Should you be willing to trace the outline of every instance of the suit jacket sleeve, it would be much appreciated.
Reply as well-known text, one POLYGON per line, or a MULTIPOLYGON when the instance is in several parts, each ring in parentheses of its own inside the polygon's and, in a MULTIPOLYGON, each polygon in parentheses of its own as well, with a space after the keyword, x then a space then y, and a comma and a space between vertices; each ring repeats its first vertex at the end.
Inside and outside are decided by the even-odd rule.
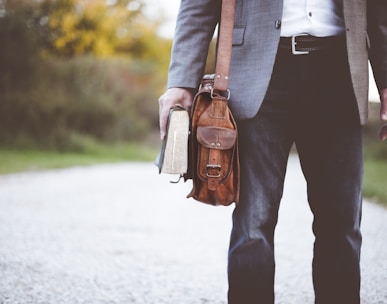
POLYGON ((376 83, 379 90, 380 91, 385 88, 387 88, 387 0, 367 0, 368 8, 368 33, 370 40, 370 48, 369 52, 370 60, 372 67, 376 83))
POLYGON ((177 19, 176 27, 171 56, 171 61, 168 76, 168 88, 175 87, 197 88, 203 75, 207 57, 209 45, 213 36, 215 28, 220 19, 221 5, 221 0, 182 0, 180 6, 179 13, 177 19))

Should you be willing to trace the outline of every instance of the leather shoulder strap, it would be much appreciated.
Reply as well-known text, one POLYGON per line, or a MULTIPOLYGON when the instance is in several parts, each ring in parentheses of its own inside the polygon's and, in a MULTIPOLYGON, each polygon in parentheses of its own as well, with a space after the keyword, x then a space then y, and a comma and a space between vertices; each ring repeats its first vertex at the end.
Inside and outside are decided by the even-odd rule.
POLYGON ((232 49, 232 43, 234 23, 235 5, 235 0, 222 0, 221 18, 220 25, 218 45, 217 60, 215 72, 214 89, 216 91, 227 91, 228 89, 230 66, 231 57, 232 49))

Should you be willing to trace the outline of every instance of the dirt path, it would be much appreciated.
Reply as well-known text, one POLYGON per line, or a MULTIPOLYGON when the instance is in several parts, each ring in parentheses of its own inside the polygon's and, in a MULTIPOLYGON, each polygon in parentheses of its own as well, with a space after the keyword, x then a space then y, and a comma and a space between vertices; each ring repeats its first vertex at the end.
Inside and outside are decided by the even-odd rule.
MULTIPOLYGON (((190 184, 169 184, 167 176, 159 176, 155 167, 151 164, 130 163, 0 176, 0 303, 100 304, 107 303, 171 304, 226 303, 227 282, 226 275, 227 248, 233 207, 214 207, 201 204, 185 199, 190 184)), ((313 291, 311 279, 311 265, 313 236, 311 232, 311 215, 306 202, 305 187, 296 156, 290 158, 288 174, 276 235, 277 274, 276 279, 276 303, 313 304, 313 291)), ((362 304, 387 304, 387 245, 387 209, 365 202, 363 217, 363 231, 364 243, 362 257, 363 280, 362 291, 362 304)))

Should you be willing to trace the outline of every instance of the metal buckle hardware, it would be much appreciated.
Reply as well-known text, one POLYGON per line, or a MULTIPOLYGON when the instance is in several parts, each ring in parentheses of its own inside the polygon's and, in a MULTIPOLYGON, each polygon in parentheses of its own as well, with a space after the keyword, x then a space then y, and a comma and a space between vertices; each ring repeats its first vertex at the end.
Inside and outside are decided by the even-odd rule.
POLYGON ((217 178, 221 176, 220 174, 221 166, 219 165, 207 164, 207 177, 212 178, 217 178), (208 169, 217 169, 219 174, 215 175, 208 173, 208 169))
POLYGON ((293 35, 291 40, 292 54, 295 55, 303 55, 311 53, 308 51, 300 51, 296 50, 296 47, 297 43, 296 38, 300 36, 308 36, 308 34, 300 34, 296 35, 293 35))
MULTIPOLYGON (((224 92, 227 92, 227 96, 224 96, 220 94, 215 94, 218 95, 219 95, 223 97, 227 100, 228 100, 230 99, 230 95, 231 93, 229 89, 226 89, 228 90, 224 92)), ((211 92, 211 98, 214 98, 215 97, 214 90, 212 87, 211 92)))

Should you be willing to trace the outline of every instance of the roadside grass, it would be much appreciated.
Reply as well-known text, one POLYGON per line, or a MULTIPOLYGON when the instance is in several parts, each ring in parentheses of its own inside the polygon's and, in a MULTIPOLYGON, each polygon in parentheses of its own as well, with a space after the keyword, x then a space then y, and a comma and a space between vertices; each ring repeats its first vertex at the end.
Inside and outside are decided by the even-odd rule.
POLYGON ((371 102, 369 105, 369 120, 363 129, 364 141, 364 168, 363 191, 365 197, 369 200, 380 203, 387 207, 387 142, 379 140, 378 135, 382 124, 379 117, 380 103, 371 102))
POLYGON ((364 163, 364 185, 363 189, 365 197, 372 201, 376 202, 381 203, 387 207, 387 162, 382 160, 372 160, 366 159, 364 163))
MULTIPOLYGON (((138 143, 102 144, 94 142, 83 145, 78 151, 62 151, 32 148, 0 147, 0 174, 4 174, 27 171, 32 171, 48 169, 62 168, 74 166, 87 166, 97 164, 136 161, 152 162, 155 158, 159 148, 154 144, 138 143)), ((380 146, 366 145, 364 153, 364 195, 367 199, 387 206, 387 162, 381 154, 380 146)))
POLYGON ((380 158, 375 156, 374 148, 369 147, 365 147, 364 168, 363 191, 364 196, 368 199, 372 201, 380 203, 387 206, 387 162, 385 158, 380 158))
POLYGON ((76 152, 69 151, 40 150, 35 148, 27 149, 23 149, 0 147, 0 174, 14 173, 16 172, 40 170, 47 169, 62 168, 74 166, 85 166, 103 163, 112 163, 132 161, 154 161, 158 149, 151 145, 128 143, 110 145, 104 144, 97 144, 92 147, 85 150, 76 152))

